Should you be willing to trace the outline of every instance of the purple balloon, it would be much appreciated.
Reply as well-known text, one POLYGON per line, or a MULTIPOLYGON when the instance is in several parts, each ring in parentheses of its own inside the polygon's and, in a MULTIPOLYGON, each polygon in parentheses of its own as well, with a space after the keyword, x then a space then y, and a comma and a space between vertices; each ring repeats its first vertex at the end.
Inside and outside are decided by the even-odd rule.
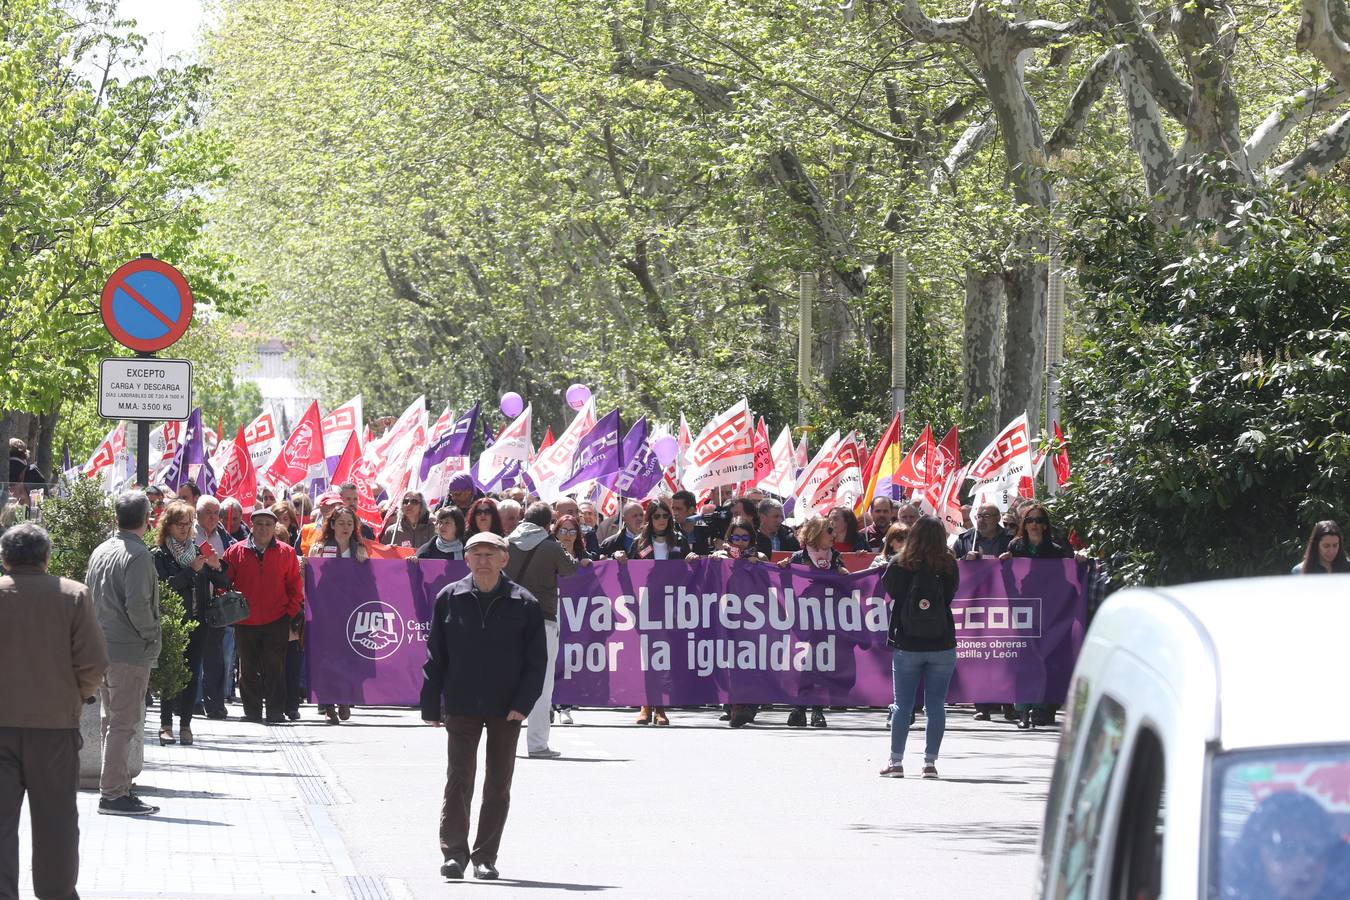
POLYGON ((585 385, 578 383, 573 383, 567 390, 565 395, 568 406, 574 410, 580 410, 591 397, 593 392, 585 385))
POLYGON ((679 447, 677 439, 670 435, 663 435, 652 444, 652 450, 663 467, 668 467, 674 462, 678 454, 679 447))
POLYGON ((524 402, 522 397, 516 392, 507 392, 501 396, 500 403, 500 407, 503 414, 510 418, 514 418, 522 413, 524 408, 524 402))

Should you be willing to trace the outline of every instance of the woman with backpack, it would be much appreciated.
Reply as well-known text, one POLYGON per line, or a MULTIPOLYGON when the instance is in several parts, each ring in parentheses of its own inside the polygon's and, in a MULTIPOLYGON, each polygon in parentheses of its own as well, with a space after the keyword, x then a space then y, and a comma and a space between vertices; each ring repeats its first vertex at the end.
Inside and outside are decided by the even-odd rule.
POLYGON ((888 643, 894 649, 893 662, 894 703, 891 707, 891 746, 889 762, 879 773, 884 777, 904 778, 902 762, 919 682, 924 683, 924 705, 926 712, 926 737, 923 778, 939 778, 935 764, 945 730, 945 699, 956 664, 955 628, 950 606, 959 582, 958 566, 946 546, 946 529, 936 517, 924 516, 913 525, 898 556, 886 568, 882 581, 892 601, 888 643))

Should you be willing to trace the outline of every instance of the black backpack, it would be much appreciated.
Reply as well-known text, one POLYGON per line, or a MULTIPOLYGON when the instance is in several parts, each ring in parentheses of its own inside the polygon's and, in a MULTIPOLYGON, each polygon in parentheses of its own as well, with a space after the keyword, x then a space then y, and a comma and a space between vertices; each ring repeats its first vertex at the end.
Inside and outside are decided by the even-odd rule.
POLYGON ((948 606, 944 596, 945 590, 941 579, 929 572, 920 571, 914 574, 909 590, 898 611, 899 633, 905 637, 926 640, 939 640, 948 637, 948 606))

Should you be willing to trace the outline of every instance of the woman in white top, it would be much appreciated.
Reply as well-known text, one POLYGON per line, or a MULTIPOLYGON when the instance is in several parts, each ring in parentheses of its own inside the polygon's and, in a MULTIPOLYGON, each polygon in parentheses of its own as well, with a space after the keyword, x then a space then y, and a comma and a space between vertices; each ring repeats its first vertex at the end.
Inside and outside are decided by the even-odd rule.
MULTIPOLYGON (((355 513, 348 507, 342 504, 332 511, 324 523, 322 532, 310 547, 309 558, 318 559, 341 559, 348 558, 363 562, 368 560, 368 551, 358 534, 355 513)), ((318 711, 326 716, 328 724, 335 725, 350 718, 351 706, 346 704, 333 705, 329 703, 319 703, 318 711)))

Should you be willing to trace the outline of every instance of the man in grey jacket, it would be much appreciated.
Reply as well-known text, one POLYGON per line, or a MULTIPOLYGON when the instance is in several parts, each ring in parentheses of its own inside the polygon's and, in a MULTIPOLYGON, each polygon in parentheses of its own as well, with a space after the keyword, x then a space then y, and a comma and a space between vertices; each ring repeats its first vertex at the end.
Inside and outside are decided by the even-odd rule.
POLYGON ((590 559, 577 561, 550 534, 553 509, 545 502, 530 504, 522 522, 508 535, 509 559, 505 571, 506 576, 526 589, 538 600, 545 620, 545 633, 548 655, 543 691, 528 715, 527 752, 530 758, 550 759, 560 757, 561 753, 549 748, 550 720, 555 667, 559 644, 558 603, 557 578, 573 575, 579 566, 590 566, 590 559))
POLYGON ((132 742, 141 740, 145 713, 145 697, 151 671, 157 663, 161 647, 159 586, 152 555, 142 539, 148 528, 150 503, 142 491, 127 491, 118 495, 114 503, 118 530, 91 554, 86 580, 108 649, 109 665, 98 694, 102 703, 104 750, 100 787, 99 814, 146 815, 159 811, 132 795, 128 759, 132 742))

